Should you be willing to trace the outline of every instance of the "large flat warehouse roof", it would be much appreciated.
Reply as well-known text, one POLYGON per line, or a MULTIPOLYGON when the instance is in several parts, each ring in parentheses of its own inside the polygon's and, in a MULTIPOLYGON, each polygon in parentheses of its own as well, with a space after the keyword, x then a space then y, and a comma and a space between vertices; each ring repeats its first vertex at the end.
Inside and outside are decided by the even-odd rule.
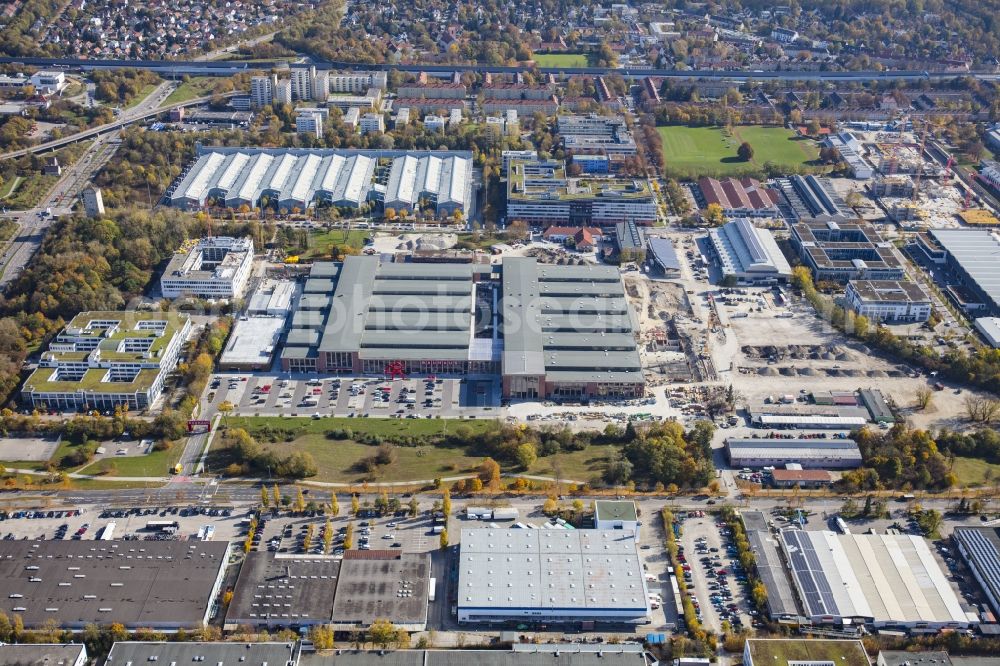
POLYGON ((226 625, 301 625, 329 623, 333 615, 334 595, 341 564, 340 560, 329 557, 288 556, 269 552, 250 552, 243 563, 226 617, 226 625))
POLYGON ((805 615, 814 621, 834 623, 856 621, 882 626, 962 627, 976 621, 975 616, 967 613, 930 549, 926 540, 918 536, 879 534, 839 534, 829 531, 806 531, 786 529, 781 532, 782 543, 791 568, 792 576, 805 608, 805 615))
POLYGON ((38 627, 54 619, 63 628, 80 628, 88 624, 122 623, 127 627, 147 627, 164 630, 200 627, 206 619, 227 560, 229 544, 224 542, 139 541, 1 541, 0 549, 0 598, 5 599, 3 612, 22 617, 26 627, 38 627))
POLYGON ((1000 260, 1000 235, 990 230, 961 229, 931 229, 927 232, 936 240, 975 282, 979 289, 991 299, 993 308, 1000 308, 1000 273, 997 269, 997 265, 1000 260))
POLYGON ((637 543, 632 530, 578 530, 462 529, 460 541, 458 604, 460 609, 514 610, 543 609, 557 614, 561 611, 589 611, 595 613, 633 609, 639 614, 645 614, 648 608, 643 568, 637 550, 637 543))
POLYGON ((429 553, 402 553, 398 551, 374 551, 347 551, 343 560, 334 602, 333 617, 335 627, 369 627, 376 619, 387 619, 397 626, 413 631, 423 630, 427 624, 429 583, 431 564, 429 553))

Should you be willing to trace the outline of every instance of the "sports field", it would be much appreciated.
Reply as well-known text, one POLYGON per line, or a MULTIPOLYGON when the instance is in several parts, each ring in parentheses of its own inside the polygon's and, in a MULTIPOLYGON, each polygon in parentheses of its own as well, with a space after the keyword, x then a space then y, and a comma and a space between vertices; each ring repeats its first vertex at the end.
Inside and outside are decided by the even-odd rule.
POLYGON ((663 126, 658 128, 662 140, 667 173, 682 178, 692 178, 700 176, 731 176, 762 173, 764 165, 769 162, 790 171, 812 170, 810 162, 818 158, 818 149, 812 140, 797 138, 792 131, 780 127, 738 126, 730 131, 722 127, 663 126), (738 146, 746 140, 754 150, 754 158, 747 163, 737 157, 738 146))
POLYGON ((539 67, 586 67, 589 63, 587 54, 559 53, 553 54, 534 54, 533 59, 539 67))

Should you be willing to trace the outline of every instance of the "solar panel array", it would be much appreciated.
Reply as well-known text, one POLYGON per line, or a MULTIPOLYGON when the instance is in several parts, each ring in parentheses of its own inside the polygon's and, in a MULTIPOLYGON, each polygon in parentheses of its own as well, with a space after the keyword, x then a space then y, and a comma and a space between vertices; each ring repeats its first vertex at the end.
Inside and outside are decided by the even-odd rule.
POLYGON ((782 532, 793 575, 798 583, 799 591, 807 610, 807 615, 838 615, 839 611, 821 563, 811 541, 802 532, 794 530, 786 530, 782 532))
POLYGON ((998 536, 994 528, 988 528, 990 533, 981 528, 956 528, 953 535, 967 554, 967 559, 971 561, 971 566, 977 570, 980 578, 986 585, 993 598, 1000 596, 1000 552, 997 547, 998 536))

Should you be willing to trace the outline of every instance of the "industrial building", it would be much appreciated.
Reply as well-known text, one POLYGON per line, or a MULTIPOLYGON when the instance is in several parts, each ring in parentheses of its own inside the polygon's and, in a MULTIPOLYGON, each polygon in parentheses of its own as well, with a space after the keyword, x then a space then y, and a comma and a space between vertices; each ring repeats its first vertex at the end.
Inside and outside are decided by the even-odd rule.
POLYGON ((519 399, 583 399, 597 397, 638 397, 644 394, 645 381, 636 345, 634 318, 625 294, 620 272, 612 266, 598 265, 564 266, 539 264, 534 258, 505 257, 502 263, 502 292, 500 304, 503 324, 502 379, 504 397, 519 399))
POLYGON ((739 284, 774 284, 787 282, 791 276, 791 268, 769 230, 757 228, 749 218, 739 218, 709 231, 709 239, 713 255, 725 278, 732 277, 739 284))
POLYGON ((603 116, 596 114, 587 115, 561 115, 557 117, 557 129, 565 149, 573 154, 624 155, 635 155, 637 150, 633 136, 626 126, 625 119, 620 116, 603 116))
POLYGON ((777 217, 781 214, 778 205, 781 195, 779 191, 761 186, 760 182, 751 178, 727 178, 720 180, 709 177, 703 177, 698 180, 698 186, 706 206, 713 204, 721 206, 724 216, 745 218, 764 217, 777 217))
POLYGON ((859 180, 871 179, 874 174, 874 169, 863 156, 864 148, 860 140, 852 133, 847 130, 828 136, 825 141, 828 147, 832 148, 847 165, 853 177, 859 180))
POLYGON ((782 467, 789 463, 801 465, 805 469, 852 469, 862 466, 862 456, 856 442, 850 439, 752 439, 728 438, 725 442, 726 453, 731 465, 736 468, 745 468, 782 467))
POLYGON ((508 257, 498 266, 469 263, 384 263, 374 256, 350 256, 342 264, 314 263, 297 306, 281 358, 284 371, 382 375, 387 374, 452 375, 492 379, 501 373, 504 397, 520 399, 642 396, 644 380, 635 339, 635 325, 618 269, 610 266, 563 266, 539 264, 534 258, 508 257))
POLYGON ((121 406, 136 410, 150 408, 159 397, 167 377, 174 370, 191 327, 191 320, 186 314, 125 311, 84 312, 73 318, 50 342, 48 350, 42 353, 37 368, 26 380, 21 390, 22 400, 33 406, 64 410, 92 409, 113 410, 121 406))
POLYGON ((1000 273, 997 269, 997 259, 1000 255, 1000 236, 995 231, 975 229, 929 229, 926 234, 919 235, 917 246, 929 261, 941 266, 947 274, 948 292, 964 309, 979 316, 1000 316, 1000 273))
POLYGON ((768 476, 771 485, 776 488, 795 488, 812 489, 830 486, 833 482, 833 478, 829 471, 813 469, 809 470, 801 469, 786 469, 773 469, 768 476))
POLYGON ((355 209, 370 201, 400 210, 412 210, 420 200, 428 202, 438 214, 451 214, 457 210, 469 213, 473 199, 472 154, 466 151, 417 151, 199 147, 197 159, 179 179, 166 197, 171 206, 187 209, 203 208, 211 202, 230 208, 275 206, 286 211, 303 210, 319 203, 355 209))
POLYGON ((85 645, 76 643, 67 644, 0 644, 0 664, 7 666, 83 666, 89 661, 85 645))
POLYGON ((250 372, 270 370, 285 326, 285 316, 247 316, 241 318, 234 323, 232 331, 219 359, 219 368, 224 370, 250 372))
POLYGON ((982 317, 975 319, 974 325, 976 329, 989 346, 995 349, 1000 348, 1000 318, 994 317, 982 317))
POLYGON ((979 622, 974 613, 967 612, 930 549, 927 540, 917 536, 884 534, 839 534, 829 531, 805 531, 789 528, 781 531, 781 541, 805 615, 813 623, 841 626, 855 624, 884 629, 935 632, 945 629, 962 629, 979 622))
POLYGON ((208 237, 192 242, 188 242, 173 255, 161 277, 160 286, 162 295, 166 298, 175 298, 186 296, 208 299, 226 299, 241 298, 246 287, 252 268, 254 248, 250 238, 208 237))
POLYGON ((633 532, 636 538, 640 538, 640 528, 641 524, 638 518, 638 510, 634 502, 630 500, 594 500, 595 528, 601 530, 627 530, 633 532))
POLYGON ((255 627, 302 627, 318 624, 333 625, 335 629, 347 631, 369 627, 376 619, 385 619, 408 631, 421 631, 426 627, 430 586, 430 556, 426 553, 413 554, 392 550, 352 551, 340 557, 288 555, 270 552, 250 552, 242 567, 226 617, 225 626, 229 629, 244 625, 255 627))
POLYGON ((872 388, 860 390, 859 394, 862 405, 867 409, 871 417, 872 422, 883 424, 891 424, 895 423, 895 417, 888 403, 883 394, 880 390, 872 388))
POLYGON ((383 375, 391 369, 407 374, 491 375, 497 371, 500 358, 498 336, 491 307, 492 295, 488 282, 490 266, 466 264, 381 263, 377 256, 348 256, 342 264, 314 263, 292 319, 291 329, 281 356, 284 371, 383 375), (478 321, 478 313, 483 311, 486 321, 478 321))
POLYGON ((344 555, 333 601, 332 627, 339 631, 363 630, 379 619, 388 619, 398 628, 412 632, 426 630, 431 579, 431 558, 429 553, 404 553, 397 550, 370 550, 366 551, 348 550, 344 555))
POLYGON ((341 567, 341 560, 330 557, 306 557, 256 551, 248 553, 242 565, 234 589, 234 594, 226 613, 225 628, 232 629, 242 625, 267 628, 271 627, 304 626, 329 623, 333 615, 334 594, 341 567))
POLYGON ((216 666, 292 666, 297 660, 299 651, 295 641, 272 642, 166 642, 125 641, 114 643, 103 666, 128 666, 132 664, 159 664, 163 666, 182 665, 202 662, 216 666))
POLYGON ((828 666, 834 664, 838 666, 871 666, 863 643, 859 640, 836 640, 813 638, 806 640, 800 638, 788 639, 760 639, 752 638, 745 641, 743 660, 744 666, 828 666))
POLYGON ((811 221, 794 224, 791 228, 791 243, 806 266, 810 268, 815 279, 842 282, 853 280, 902 280, 905 276, 904 268, 891 243, 884 241, 874 228, 866 222, 811 221))
POLYGON ((827 179, 819 179, 811 175, 805 177, 797 175, 777 180, 777 184, 789 205, 792 216, 798 221, 843 222, 855 217, 844 201, 836 194, 827 179))
POLYGON ((681 265, 672 241, 668 238, 654 237, 649 237, 647 241, 648 252, 646 256, 648 262, 654 270, 664 277, 672 278, 680 276, 681 265))
POLYGON ((225 542, 147 541, 5 541, 0 542, 0 598, 7 600, 2 610, 10 617, 20 616, 28 629, 41 628, 54 620, 62 629, 81 630, 89 624, 121 623, 128 629, 147 628, 164 632, 200 628, 207 623, 221 586, 229 554, 229 544, 225 542))
POLYGON ((773 620, 795 621, 799 618, 800 612, 791 578, 781 553, 778 539, 771 531, 772 521, 763 512, 755 510, 741 510, 740 516, 744 526, 748 542, 754 555, 755 568, 759 578, 765 587, 768 615, 773 620))
POLYGON ((657 220, 657 205, 654 194, 645 180, 597 177, 575 178, 567 176, 564 162, 552 160, 512 161, 508 167, 507 190, 507 215, 509 220, 520 220, 534 225, 547 226, 552 224, 585 226, 594 225, 604 226, 630 221, 642 225, 651 225, 657 220))
POLYGON ((533 620, 546 623, 577 623, 584 627, 603 622, 640 624, 649 622, 649 605, 643 568, 634 534, 627 530, 503 529, 463 529, 461 534, 457 594, 458 621, 464 623, 486 623, 533 620))
POLYGON ((959 553, 968 566, 987 599, 994 614, 1000 614, 1000 531, 994 526, 957 527, 953 530, 952 539, 959 553))
POLYGON ((516 643, 508 650, 492 649, 430 650, 370 651, 340 649, 335 652, 303 652, 296 666, 466 666, 471 663, 480 666, 658 666, 655 658, 638 643, 567 643, 561 642, 552 644, 516 643))
POLYGON ((931 313, 931 300, 916 283, 905 280, 853 280, 848 282, 845 292, 845 302, 848 308, 857 314, 865 317, 874 322, 883 322, 892 324, 905 323, 918 323, 927 321, 931 313))

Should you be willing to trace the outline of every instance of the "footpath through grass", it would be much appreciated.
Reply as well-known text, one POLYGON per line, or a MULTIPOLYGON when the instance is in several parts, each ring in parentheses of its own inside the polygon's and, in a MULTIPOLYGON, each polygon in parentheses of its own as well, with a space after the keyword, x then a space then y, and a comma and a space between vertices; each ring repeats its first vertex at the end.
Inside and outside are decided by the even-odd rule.
POLYGON ((734 127, 731 132, 725 128, 716 126, 697 127, 679 126, 663 126, 657 128, 662 140, 666 171, 673 176, 686 179, 693 179, 701 176, 724 177, 762 174, 766 163, 772 163, 784 171, 797 172, 817 170, 818 149, 812 140, 800 138, 791 131, 782 127, 744 126, 734 127), (739 146, 744 141, 750 144, 754 152, 754 158, 748 162, 742 161, 737 154, 739 146))

